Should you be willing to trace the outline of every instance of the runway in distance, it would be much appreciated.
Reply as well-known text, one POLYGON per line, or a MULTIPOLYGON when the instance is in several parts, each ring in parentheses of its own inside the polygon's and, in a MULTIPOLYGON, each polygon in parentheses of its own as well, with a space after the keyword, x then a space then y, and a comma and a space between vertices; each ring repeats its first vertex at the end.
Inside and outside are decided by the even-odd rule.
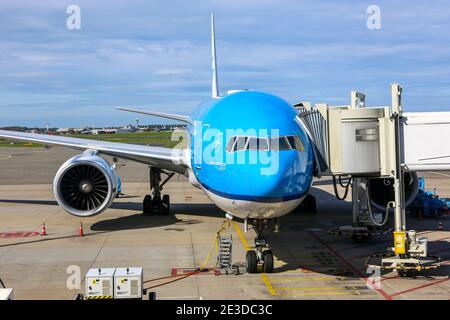
POLYGON ((35 142, 47 145, 58 145, 82 151, 80 155, 71 158, 60 167, 53 180, 53 193, 59 205, 72 215, 83 217, 93 216, 107 209, 115 198, 117 190, 117 177, 113 166, 100 156, 105 155, 144 163, 150 167, 150 187, 152 194, 145 197, 143 203, 144 214, 170 213, 170 196, 161 194, 162 185, 176 173, 186 175, 192 184, 205 192, 209 198, 229 216, 243 219, 255 229, 257 236, 255 243, 256 250, 247 251, 247 271, 256 272, 258 262, 263 264, 263 272, 273 272, 273 256, 262 233, 267 223, 291 212, 306 198, 308 204, 314 206, 314 201, 308 194, 315 171, 315 164, 312 144, 297 117, 298 111, 287 102, 271 94, 249 90, 232 90, 222 97, 219 93, 215 41, 214 16, 211 15, 212 81, 212 97, 198 106, 189 117, 158 112, 121 108, 117 109, 181 121, 187 125, 189 142, 188 147, 174 149, 36 134, 0 130, 0 138, 35 142), (164 173, 167 179, 162 179, 164 173))

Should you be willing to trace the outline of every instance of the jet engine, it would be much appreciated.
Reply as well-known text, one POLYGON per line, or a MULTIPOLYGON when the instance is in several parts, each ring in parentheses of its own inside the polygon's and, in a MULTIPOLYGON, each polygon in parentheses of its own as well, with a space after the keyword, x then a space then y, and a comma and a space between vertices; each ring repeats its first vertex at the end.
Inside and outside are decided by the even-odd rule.
MULTIPOLYGON (((394 186, 393 188, 394 179, 390 178, 375 178, 369 180, 369 189, 372 206, 380 210, 385 210, 388 202, 390 201, 394 201, 394 186)), ((404 184, 405 206, 410 205, 414 200, 418 192, 418 177, 416 172, 405 172, 403 180, 404 184)))
POLYGON ((113 167, 105 160, 97 155, 95 151, 88 151, 66 161, 58 170, 54 179, 53 186, 53 193, 59 205, 69 213, 76 216, 83 217, 93 216, 100 213, 109 207, 115 198, 117 190, 117 177, 113 167))

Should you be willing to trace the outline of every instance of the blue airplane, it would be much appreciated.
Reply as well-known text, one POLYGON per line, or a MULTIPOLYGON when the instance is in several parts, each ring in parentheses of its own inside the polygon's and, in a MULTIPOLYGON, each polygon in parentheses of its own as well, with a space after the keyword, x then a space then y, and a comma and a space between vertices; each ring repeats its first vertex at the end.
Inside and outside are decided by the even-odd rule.
POLYGON ((72 138, 68 137, 26 133, 0 130, 0 137, 5 138, 61 146, 84 151, 63 164, 56 174, 53 184, 53 192, 59 205, 72 215, 86 217, 99 214, 110 206, 117 193, 117 177, 113 166, 100 156, 106 155, 147 164, 150 168, 150 187, 152 194, 145 196, 143 203, 143 214, 170 213, 170 196, 161 194, 163 185, 176 173, 184 174, 193 185, 204 191, 210 199, 230 217, 236 217, 244 220, 246 225, 251 224, 256 232, 255 250, 248 250, 246 258, 247 272, 255 273, 259 262, 264 272, 273 272, 273 254, 264 238, 263 232, 269 221, 274 221, 298 207, 305 198, 311 206, 315 206, 314 200, 308 193, 311 186, 316 166, 311 142, 297 118, 298 111, 287 102, 271 94, 247 90, 234 90, 221 97, 218 88, 214 19, 211 15, 212 79, 212 97, 197 107, 189 117, 180 115, 124 108, 117 109, 180 121, 187 124, 189 143, 175 149, 72 138), (163 173, 168 176, 163 180, 163 173))

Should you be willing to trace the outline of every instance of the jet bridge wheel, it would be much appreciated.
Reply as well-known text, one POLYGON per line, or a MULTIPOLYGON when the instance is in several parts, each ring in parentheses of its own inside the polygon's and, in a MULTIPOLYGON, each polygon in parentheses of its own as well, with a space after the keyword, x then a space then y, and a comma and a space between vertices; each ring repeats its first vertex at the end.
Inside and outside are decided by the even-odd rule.
POLYGON ((402 277, 413 277, 417 275, 417 271, 415 270, 409 270, 399 269, 397 270, 396 270, 399 276, 402 277))

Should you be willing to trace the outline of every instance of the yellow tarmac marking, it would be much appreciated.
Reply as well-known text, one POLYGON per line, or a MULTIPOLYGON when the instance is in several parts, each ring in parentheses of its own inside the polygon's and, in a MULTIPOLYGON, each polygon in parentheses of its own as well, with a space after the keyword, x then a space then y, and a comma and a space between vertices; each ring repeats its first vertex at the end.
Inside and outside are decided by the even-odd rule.
POLYGON ((348 292, 342 291, 333 291, 331 292, 293 292, 279 293, 280 296, 305 296, 324 295, 328 295, 326 294, 335 295, 348 295, 353 294, 348 292))
POLYGON ((239 227, 235 221, 232 221, 234 227, 240 239, 243 244, 246 251, 250 250, 251 248, 246 240, 243 235, 239 227))
MULTIPOLYGON (((234 227, 238 236, 242 243, 246 251, 250 250, 251 248, 246 240, 243 235, 239 227, 235 221, 232 221, 234 227)), ((261 277, 268 290, 271 295, 279 295, 272 285, 269 279, 265 273, 261 273, 261 277)))
POLYGON ((303 291, 301 290, 310 291, 314 291, 333 290, 342 290, 342 288, 336 287, 296 287, 284 287, 280 288, 277 288, 277 290, 281 290, 285 291, 289 290, 290 291, 303 291))
POLYGON ((295 276, 287 278, 274 277, 276 278, 271 278, 271 282, 273 283, 282 282, 290 282, 305 281, 309 281, 313 280, 318 281, 330 281, 337 280, 337 278, 333 277, 308 277, 295 276))
MULTIPOLYGON (((270 279, 265 273, 261 273, 261 277, 269 293, 274 296, 306 296, 325 295, 329 294, 336 295, 349 295, 354 293, 346 291, 338 291, 343 289, 342 288, 334 287, 320 287, 286 288, 274 288, 270 279), (279 291, 287 291, 285 292, 277 292, 279 291)), ((299 279, 277 278, 276 277, 271 280, 275 282, 290 281, 317 280, 327 281, 328 280, 336 280, 336 277, 293 277, 296 278, 303 278, 299 279)), ((234 228, 246 251, 250 250, 251 248, 240 229, 238 225, 235 221, 232 221, 234 228)), ((301 273, 301 270, 290 270, 287 272, 292 272, 301 273)))
POLYGON ((279 295, 275 288, 272 285, 269 279, 265 273, 262 273, 261 276, 270 294, 275 295, 279 295))

